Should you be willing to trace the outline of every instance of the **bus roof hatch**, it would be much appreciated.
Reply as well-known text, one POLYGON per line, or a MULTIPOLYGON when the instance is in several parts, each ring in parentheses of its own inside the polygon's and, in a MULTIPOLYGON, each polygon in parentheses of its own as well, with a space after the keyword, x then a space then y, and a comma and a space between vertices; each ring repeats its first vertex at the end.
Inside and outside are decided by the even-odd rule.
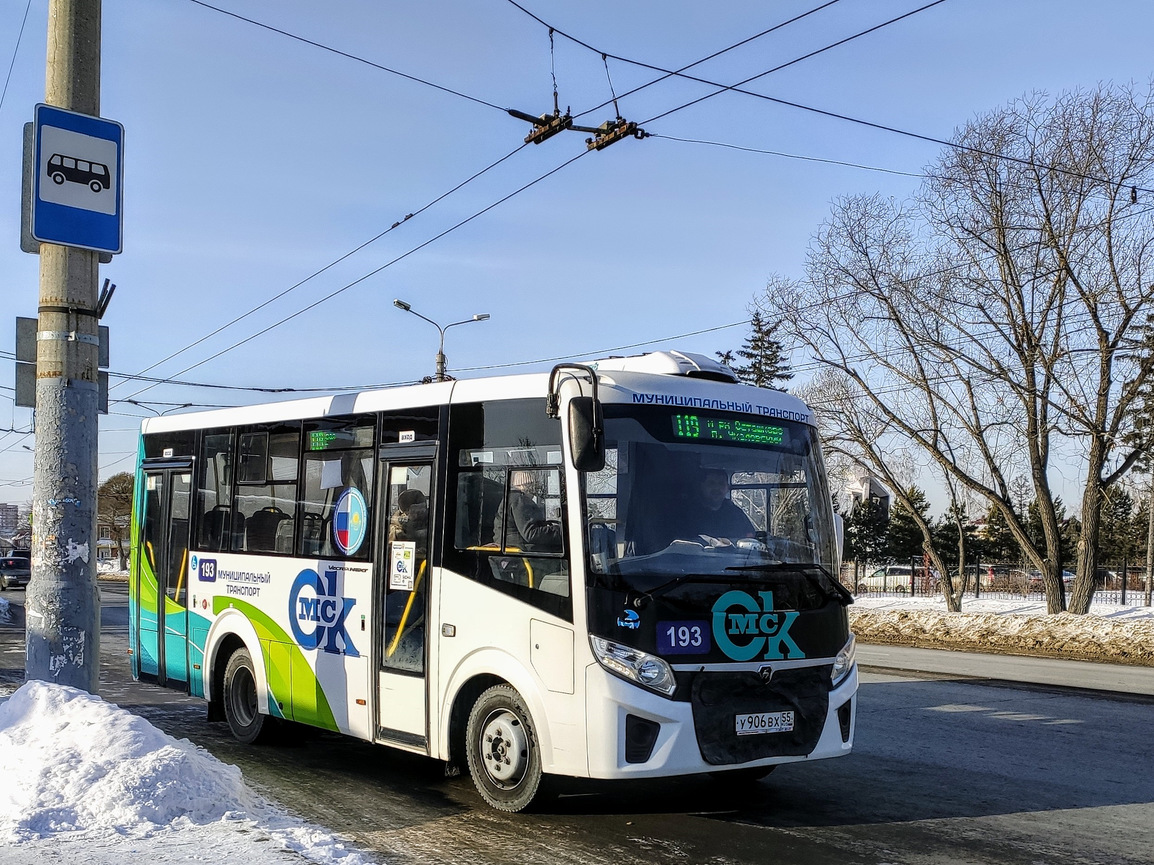
POLYGON ((677 351, 660 351, 625 357, 612 357, 594 362, 590 365, 599 371, 622 371, 641 372, 664 375, 675 375, 724 382, 736 383, 740 381, 729 367, 704 355, 677 351))

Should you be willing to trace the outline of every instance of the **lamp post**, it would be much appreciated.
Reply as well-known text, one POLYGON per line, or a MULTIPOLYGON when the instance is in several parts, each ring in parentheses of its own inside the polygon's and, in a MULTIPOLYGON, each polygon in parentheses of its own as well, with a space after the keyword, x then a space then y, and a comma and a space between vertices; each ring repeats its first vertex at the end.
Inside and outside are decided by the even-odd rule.
POLYGON ((436 322, 412 309, 410 304, 400 299, 394 299, 393 304, 398 308, 414 315, 431 324, 438 329, 440 340, 438 352, 436 356, 436 372, 434 380, 440 382, 446 381, 444 346, 445 331, 454 326, 487 320, 491 317, 488 313, 474 314, 471 318, 441 326, 436 322))

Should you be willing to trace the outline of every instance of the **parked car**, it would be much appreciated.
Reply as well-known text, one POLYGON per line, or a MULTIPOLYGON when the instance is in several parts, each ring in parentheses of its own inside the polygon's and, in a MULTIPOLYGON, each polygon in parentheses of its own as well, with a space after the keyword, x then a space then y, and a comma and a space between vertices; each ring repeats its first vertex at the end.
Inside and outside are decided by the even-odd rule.
POLYGON ((914 569, 909 565, 896 564, 878 568, 858 581, 857 592, 893 592, 906 593, 910 592, 911 577, 915 575, 915 591, 919 592, 936 591, 940 585, 940 575, 934 570, 927 571, 922 567, 914 569))
MULTIPOLYGON (((1029 592, 1044 592, 1044 583, 1042 573, 1035 569, 1028 570, 1028 580, 1027 587, 1029 592)), ((1065 569, 1062 573, 1062 580, 1066 591, 1068 592, 1072 586, 1075 577, 1074 573, 1065 569)))
POLYGON ((0 558, 0 591, 5 591, 10 587, 27 586, 31 575, 31 558, 13 554, 0 558))

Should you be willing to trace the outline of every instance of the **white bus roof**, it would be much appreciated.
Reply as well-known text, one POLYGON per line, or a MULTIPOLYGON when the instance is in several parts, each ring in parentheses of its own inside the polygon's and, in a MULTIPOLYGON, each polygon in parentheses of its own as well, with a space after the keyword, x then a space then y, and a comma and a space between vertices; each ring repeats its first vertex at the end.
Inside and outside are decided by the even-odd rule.
MULTIPOLYGON (((603 402, 680 407, 690 410, 737 412, 815 425, 813 414, 801 400, 784 392, 761 389, 738 383, 728 368, 699 354, 665 351, 629 357, 603 359, 582 364, 598 371, 598 395, 603 402)), ((142 433, 265 423, 302 418, 316 418, 456 402, 541 397, 543 409, 549 373, 531 373, 369 390, 147 418, 142 423, 142 433)))

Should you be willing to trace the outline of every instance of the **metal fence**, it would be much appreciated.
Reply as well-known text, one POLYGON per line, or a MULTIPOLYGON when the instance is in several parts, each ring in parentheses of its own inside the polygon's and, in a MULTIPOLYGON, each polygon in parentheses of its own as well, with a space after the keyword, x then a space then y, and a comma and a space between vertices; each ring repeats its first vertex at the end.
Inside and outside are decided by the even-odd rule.
MULTIPOLYGON (((1041 572, 1013 563, 978 563, 967 567, 963 583, 963 597, 1038 601, 1046 599, 1041 572)), ((906 566, 890 566, 889 570, 901 569, 902 579, 880 578, 876 574, 886 566, 859 569, 855 577, 853 563, 844 564, 841 574, 842 583, 856 595, 898 598, 913 596, 941 596, 941 582, 936 573, 926 568, 919 559, 906 566)), ((1139 567, 1123 562, 1116 565, 1104 565, 1099 568, 1094 601, 1123 606, 1149 606, 1145 567, 1139 567)), ((1072 587, 1075 574, 1066 570, 1062 578, 1068 595, 1072 587)))

